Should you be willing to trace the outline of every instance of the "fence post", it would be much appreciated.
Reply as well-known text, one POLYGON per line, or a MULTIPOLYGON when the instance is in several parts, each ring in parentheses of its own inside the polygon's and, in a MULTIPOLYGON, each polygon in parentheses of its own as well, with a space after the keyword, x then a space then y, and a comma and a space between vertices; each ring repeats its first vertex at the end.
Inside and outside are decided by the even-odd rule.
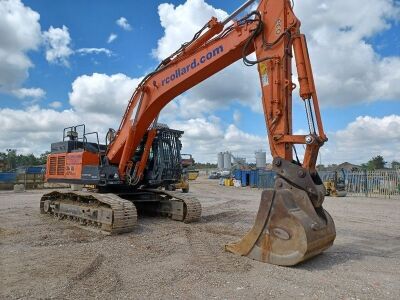
POLYGON ((368 196, 368 179, 367 170, 363 170, 365 180, 364 178, 365 185, 364 183, 365 195, 367 198, 368 196))

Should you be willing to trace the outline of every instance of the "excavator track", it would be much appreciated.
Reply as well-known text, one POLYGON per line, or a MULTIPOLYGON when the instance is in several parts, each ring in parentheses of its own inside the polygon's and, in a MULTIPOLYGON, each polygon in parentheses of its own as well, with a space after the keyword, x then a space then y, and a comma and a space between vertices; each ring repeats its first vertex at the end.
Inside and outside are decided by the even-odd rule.
POLYGON ((146 190, 155 194, 160 198, 164 199, 164 201, 171 203, 172 209, 171 215, 172 214, 171 218, 175 220, 182 221, 185 223, 190 223, 199 221, 201 217, 202 209, 201 204, 197 198, 181 192, 173 191, 169 191, 153 189, 148 189, 146 190), (183 208, 179 205, 183 203, 183 208), (176 203, 176 205, 173 204, 176 203))
POLYGON ((137 221, 137 212, 133 203, 127 200, 125 200, 114 194, 101 194, 88 192, 54 191, 43 195, 40 201, 40 209, 41 213, 51 215, 60 219, 66 219, 78 222, 82 225, 97 229, 104 233, 111 234, 118 234, 132 231, 137 221))

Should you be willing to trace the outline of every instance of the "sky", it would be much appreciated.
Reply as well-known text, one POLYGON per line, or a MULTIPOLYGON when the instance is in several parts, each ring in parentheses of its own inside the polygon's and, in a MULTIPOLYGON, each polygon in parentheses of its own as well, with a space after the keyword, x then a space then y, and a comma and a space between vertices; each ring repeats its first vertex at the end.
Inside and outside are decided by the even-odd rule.
MULTIPOLYGON (((104 0, 60 1, 44 0, 0 0, 0 80, 0 152, 12 148, 21 153, 39 154, 50 149, 50 143, 62 139, 62 128, 84 122, 89 131, 98 131, 102 141, 108 128, 117 128, 130 97, 139 81, 166 57, 186 41, 213 16, 223 19, 242 4, 244 0, 223 1, 211 0, 154 1, 104 0)), ((360 164, 377 155, 383 155, 386 161, 400 160, 400 1, 392 0, 298 0, 294 0, 294 12, 302 22, 302 30, 306 35, 324 124, 329 140, 321 149, 319 163, 329 164, 347 161, 360 164)), ((241 60, 171 101, 161 113, 160 120, 172 128, 184 130, 183 152, 192 153, 198 162, 216 162, 218 151, 230 151, 237 156, 245 157, 251 162, 255 160, 254 152, 261 149, 269 151, 263 112, 261 106, 259 81, 256 67, 245 67, 241 60)), ((306 118, 302 101, 295 95, 293 116, 295 133, 307 133, 306 118)), ((301 157, 303 150, 301 145, 298 149, 301 157)))

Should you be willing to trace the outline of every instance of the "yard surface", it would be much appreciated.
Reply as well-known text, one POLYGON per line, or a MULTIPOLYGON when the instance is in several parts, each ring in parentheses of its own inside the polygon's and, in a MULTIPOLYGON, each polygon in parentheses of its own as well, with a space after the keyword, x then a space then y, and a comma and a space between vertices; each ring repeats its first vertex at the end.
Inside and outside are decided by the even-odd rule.
POLYGON ((329 211, 336 223, 337 237, 333 246, 322 254, 295 267, 282 267, 265 264, 224 252, 223 247, 225 243, 239 240, 253 224, 259 204, 261 189, 221 187, 217 181, 200 178, 191 184, 191 193, 199 198, 203 206, 203 215, 201 223, 187 224, 160 218, 140 218, 136 230, 131 233, 117 236, 106 236, 79 228, 69 221, 59 221, 39 213, 39 200, 43 191, 29 191, 22 193, 0 192, 0 298, 5 299, 85 299, 89 298, 112 299, 283 299, 400 299, 400 200, 353 197, 325 199, 325 209, 329 211))

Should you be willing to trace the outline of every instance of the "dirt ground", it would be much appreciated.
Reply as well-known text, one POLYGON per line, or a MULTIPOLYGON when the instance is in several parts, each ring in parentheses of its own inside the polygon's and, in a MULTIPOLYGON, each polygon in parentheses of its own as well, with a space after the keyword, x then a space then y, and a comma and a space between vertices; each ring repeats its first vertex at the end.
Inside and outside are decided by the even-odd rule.
POLYGON ((336 223, 337 237, 333 247, 313 259, 295 267, 282 267, 265 264, 224 252, 223 247, 225 243, 238 240, 252 226, 258 207, 261 190, 218 186, 218 182, 201 178, 191 184, 191 193, 199 198, 203 206, 203 215, 201 223, 187 224, 160 218, 141 218, 135 232, 117 236, 106 236, 79 228, 67 221, 59 221, 39 213, 39 200, 43 191, 29 191, 24 193, 0 192, 0 298, 5 299, 78 299, 96 298, 107 299, 281 299, 295 298, 314 299, 400 299, 400 201, 387 199, 351 198, 326 198, 324 207, 330 212, 336 223))

